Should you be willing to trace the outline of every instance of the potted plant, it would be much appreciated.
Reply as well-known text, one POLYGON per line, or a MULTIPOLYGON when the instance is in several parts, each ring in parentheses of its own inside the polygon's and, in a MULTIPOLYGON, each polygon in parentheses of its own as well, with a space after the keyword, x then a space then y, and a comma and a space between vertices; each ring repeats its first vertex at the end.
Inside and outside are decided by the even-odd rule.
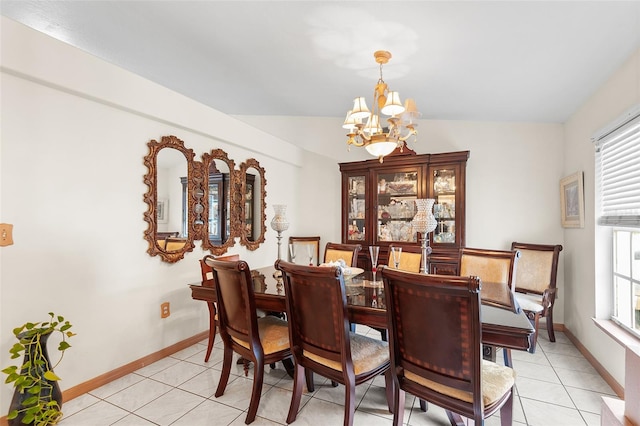
POLYGON ((65 352, 70 346, 67 339, 75 335, 70 329, 72 325, 62 317, 50 312, 50 321, 33 323, 28 322, 12 330, 18 341, 10 350, 12 360, 24 354, 23 362, 20 367, 13 365, 2 370, 7 376, 5 383, 13 383, 15 390, 7 418, 10 425, 31 424, 39 426, 52 425, 58 423, 62 416, 62 396, 58 383, 59 377, 52 371, 61 361, 65 352), (59 332, 62 339, 59 344, 60 358, 53 366, 49 359, 46 344, 47 340, 55 332, 59 332))

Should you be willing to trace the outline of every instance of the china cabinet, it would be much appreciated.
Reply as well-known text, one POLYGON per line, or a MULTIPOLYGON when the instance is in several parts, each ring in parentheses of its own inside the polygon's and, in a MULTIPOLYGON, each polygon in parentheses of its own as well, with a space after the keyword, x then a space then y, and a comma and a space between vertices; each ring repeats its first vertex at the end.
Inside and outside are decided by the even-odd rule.
POLYGON ((416 213, 415 200, 419 198, 435 198, 433 212, 438 224, 435 230, 428 235, 432 252, 429 258, 429 273, 448 274, 457 274, 459 249, 465 245, 465 172, 469 151, 434 154, 418 154, 405 147, 402 153, 398 150, 385 158, 384 163, 380 163, 377 159, 339 164, 342 175, 342 243, 360 243, 363 247, 359 255, 358 266, 366 269, 370 267, 368 245, 380 246, 379 264, 387 264, 389 244, 420 245, 420 236, 414 230, 411 222, 416 213))

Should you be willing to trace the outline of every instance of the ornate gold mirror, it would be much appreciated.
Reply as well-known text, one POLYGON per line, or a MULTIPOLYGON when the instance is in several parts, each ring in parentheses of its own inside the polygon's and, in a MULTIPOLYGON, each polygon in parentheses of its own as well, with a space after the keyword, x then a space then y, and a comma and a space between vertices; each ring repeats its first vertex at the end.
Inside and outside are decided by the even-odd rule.
POLYGON ((234 237, 238 235, 237 226, 237 221, 233 220, 231 208, 234 204, 233 199, 233 188, 237 187, 235 167, 234 161, 228 158, 227 153, 219 148, 203 154, 202 167, 206 171, 204 180, 208 183, 204 188, 207 202, 205 206, 204 217, 208 219, 202 236, 203 244, 203 249, 208 250, 216 256, 224 253, 235 244, 234 237))
POLYGON ((194 249, 193 241, 197 233, 190 216, 195 211, 196 199, 191 177, 194 173, 194 154, 192 150, 185 148, 183 141, 174 136, 163 136, 160 142, 152 140, 148 143, 149 153, 143 160, 149 172, 143 178, 148 187, 147 193, 143 197, 148 207, 143 216, 148 225, 144 235, 149 244, 148 253, 153 256, 158 255, 165 261, 172 263, 182 259, 185 253, 194 249), (183 191, 183 182, 187 183, 187 189, 183 191))
POLYGON ((143 160, 149 171, 143 178, 149 189, 143 198, 149 207, 143 216, 149 227, 144 234, 149 244, 148 253, 153 256, 159 255, 163 261, 173 263, 183 258, 185 253, 194 249, 194 240, 203 239, 202 248, 220 256, 235 244, 235 238, 239 238, 241 244, 249 250, 256 250, 264 240, 266 229, 266 185, 265 172, 256 159, 249 159, 236 170, 234 161, 222 149, 215 149, 202 155, 202 162, 194 161, 194 151, 185 147, 183 141, 174 136, 163 136, 160 142, 152 140, 148 143, 149 153, 143 160))
POLYGON ((239 190, 239 197, 240 201, 239 205, 240 225, 240 243, 248 248, 248 250, 256 250, 264 240, 266 229, 266 185, 265 172, 256 159, 249 159, 240 165, 239 170, 240 183, 239 190))

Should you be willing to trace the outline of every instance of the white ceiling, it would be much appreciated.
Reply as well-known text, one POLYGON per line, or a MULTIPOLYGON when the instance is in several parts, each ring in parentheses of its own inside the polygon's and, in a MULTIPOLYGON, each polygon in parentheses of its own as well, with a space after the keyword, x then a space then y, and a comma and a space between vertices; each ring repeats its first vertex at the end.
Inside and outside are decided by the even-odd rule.
POLYGON ((355 96, 365 96, 370 103, 379 72, 373 57, 374 50, 390 50, 394 56, 384 68, 384 80, 403 97, 414 97, 424 118, 503 121, 564 122, 640 45, 640 1, 551 2, 533 1, 384 1, 72 1, 0 1, 2 14, 231 115, 277 115, 343 117, 355 96))

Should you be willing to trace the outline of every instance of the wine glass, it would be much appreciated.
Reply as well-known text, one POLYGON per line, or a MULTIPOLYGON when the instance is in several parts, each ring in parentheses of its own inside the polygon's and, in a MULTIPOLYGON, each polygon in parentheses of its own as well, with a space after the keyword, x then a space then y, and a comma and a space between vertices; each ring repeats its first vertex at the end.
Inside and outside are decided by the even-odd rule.
POLYGON ((312 244, 308 244, 307 247, 307 253, 309 261, 309 266, 314 266, 313 261, 313 246, 312 244))
POLYGON ((369 246, 369 250, 371 258, 371 262, 373 275, 373 280, 375 283, 376 277, 377 267, 379 251, 379 246, 369 246))
POLYGON ((394 264, 395 269, 399 269, 402 247, 392 247, 392 257, 394 264))
POLYGON ((290 261, 293 263, 295 263, 295 259, 296 255, 295 248, 294 244, 290 243, 289 245, 290 261))

